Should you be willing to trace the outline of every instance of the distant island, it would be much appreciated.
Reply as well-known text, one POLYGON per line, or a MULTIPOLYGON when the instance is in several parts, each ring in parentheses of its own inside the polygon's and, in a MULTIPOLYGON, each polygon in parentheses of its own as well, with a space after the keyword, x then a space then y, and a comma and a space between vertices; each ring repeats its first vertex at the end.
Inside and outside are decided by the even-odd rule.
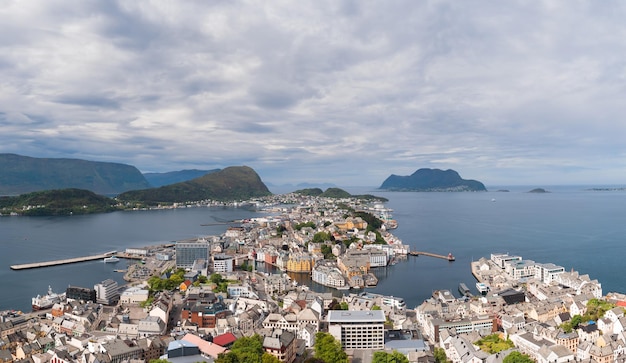
POLYGON ((527 192, 530 193, 549 193, 548 191, 542 188, 537 188, 533 189, 527 192))
POLYGON ((451 169, 446 170, 423 168, 418 170, 409 176, 405 176, 391 175, 383 182, 379 189, 383 189, 393 191, 408 191, 431 192, 449 192, 472 191, 486 191, 484 184, 475 180, 468 180, 462 179, 458 173, 451 169))
POLYGON ((64 189, 32 192, 12 197, 0 197, 0 215, 8 215, 41 216, 74 215, 100 213, 108 212, 119 210, 117 203, 114 199, 99 195, 87 190, 68 188, 70 189, 64 189))

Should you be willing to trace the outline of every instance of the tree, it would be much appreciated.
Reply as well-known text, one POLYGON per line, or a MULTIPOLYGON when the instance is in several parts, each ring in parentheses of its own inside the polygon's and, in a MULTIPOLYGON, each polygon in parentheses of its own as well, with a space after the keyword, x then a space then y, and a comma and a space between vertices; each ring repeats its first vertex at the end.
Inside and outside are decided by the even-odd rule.
MULTIPOLYGON (((263 344, 263 339, 260 335, 256 334, 254 336, 248 337, 242 337, 236 340, 231 347, 231 351, 225 354, 223 353, 219 355, 215 362, 218 363, 237 363, 260 362, 262 361, 264 355, 263 344)), ((274 363, 271 361, 266 361, 269 363, 274 363)))
POLYGON ((278 358, 273 355, 266 352, 264 352, 262 356, 261 363, 279 363, 281 362, 278 358))
POLYGON ((326 362, 339 363, 347 363, 348 361, 347 354, 343 351, 341 347, 341 343, 334 338, 331 334, 324 332, 318 332, 316 335, 316 340, 314 346, 315 354, 315 358, 319 358, 326 362))
POLYGON ((152 359, 148 361, 150 362, 148 363, 172 363, 166 359, 152 359))
POLYGON ((520 353, 519 351, 513 351, 503 359, 503 363, 534 363, 534 362, 528 355, 520 353))
POLYGON ((393 351, 392 353, 388 353, 383 351, 379 351, 374 353, 372 363, 408 363, 408 358, 403 354, 397 351, 393 351))
POLYGON ((434 350, 434 354, 435 362, 438 363, 447 363, 448 361, 445 351, 443 348, 435 348, 434 350))

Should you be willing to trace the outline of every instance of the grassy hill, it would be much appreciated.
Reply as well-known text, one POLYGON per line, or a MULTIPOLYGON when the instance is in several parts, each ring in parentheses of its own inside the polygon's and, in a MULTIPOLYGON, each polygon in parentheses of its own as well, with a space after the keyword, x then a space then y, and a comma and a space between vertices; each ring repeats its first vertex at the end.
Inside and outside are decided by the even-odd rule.
POLYGON ((189 181, 177 183, 156 188, 131 191, 120 194, 118 200, 126 202, 135 202, 150 205, 155 205, 161 203, 179 203, 191 201, 208 200, 228 201, 249 199, 255 197, 270 195, 271 193, 255 171, 251 168, 246 166, 233 166, 189 181))
POLYGON ((191 180, 205 175, 211 173, 219 171, 220 169, 205 170, 191 169, 186 170, 174 171, 162 173, 143 173, 144 176, 152 187, 158 187, 177 183, 191 180))
POLYGON ((116 201, 110 198, 98 195, 88 190, 76 189, 68 189, 41 191, 28 193, 13 197, 0 197, 0 213, 5 214, 15 212, 22 215, 33 216, 66 215, 108 212, 118 209, 115 207, 116 201))
POLYGON ((150 186, 138 169, 130 165, 115 163, 90 161, 78 159, 46 158, 36 158, 12 154, 0 154, 0 195, 17 195, 37 191, 73 188, 89 190, 102 195, 112 195, 129 190, 146 188, 150 186))

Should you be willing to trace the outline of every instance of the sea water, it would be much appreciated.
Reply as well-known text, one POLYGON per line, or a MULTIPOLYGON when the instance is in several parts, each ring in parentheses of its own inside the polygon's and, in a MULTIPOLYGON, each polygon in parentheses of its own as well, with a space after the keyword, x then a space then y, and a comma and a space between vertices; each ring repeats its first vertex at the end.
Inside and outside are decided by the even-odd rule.
MULTIPOLYGON (((623 272, 623 257, 626 253, 626 191, 592 191, 582 186, 545 187, 550 193, 526 193, 534 187, 489 187, 489 192, 431 193, 381 191, 374 188, 344 188, 354 194, 372 194, 389 198, 387 205, 400 226, 392 232, 413 250, 444 254, 452 253, 457 260, 453 262, 425 256, 411 257, 392 266, 373 270, 379 279, 378 286, 367 291, 402 297, 410 308, 419 304, 436 290, 447 289, 454 293, 462 281, 472 290, 475 281, 470 272, 470 262, 494 253, 510 253, 541 263, 552 262, 569 270, 574 269, 601 282, 604 292, 626 292, 626 277, 623 272), (510 192, 495 192, 506 188, 510 192)), ((123 283, 122 274, 113 270, 125 268, 126 260, 112 265, 97 261, 30 270, 12 271, 9 265, 89 255, 180 240, 224 233, 229 225, 216 222, 237 220, 266 214, 244 209, 222 207, 122 212, 82 216, 54 217, 0 217, 0 309, 30 310, 31 297, 45 293, 49 285, 57 292, 64 292, 68 285, 90 287, 108 277, 123 283)), ((307 275, 297 277, 300 282, 309 283, 317 290, 307 275)))

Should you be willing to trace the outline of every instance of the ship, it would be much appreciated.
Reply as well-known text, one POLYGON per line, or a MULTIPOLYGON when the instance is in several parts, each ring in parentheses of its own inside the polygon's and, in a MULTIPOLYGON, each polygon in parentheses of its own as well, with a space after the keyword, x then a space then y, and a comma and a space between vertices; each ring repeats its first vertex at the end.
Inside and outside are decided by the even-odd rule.
POLYGON ((465 283, 460 283, 458 287, 458 290, 461 295, 464 296, 470 297, 471 296, 471 292, 465 283))
POLYGON ((110 257, 105 257, 103 260, 104 263, 116 263, 120 261, 120 259, 118 257, 114 256, 108 256, 110 257))
POLYGON ((486 295, 489 290, 489 286, 484 283, 480 282, 476 282, 476 287, 478 291, 481 295, 486 295))
POLYGON ((61 302, 65 299, 66 295, 65 293, 59 294, 53 292, 49 285, 47 294, 42 296, 38 295, 32 298, 32 309, 35 311, 50 308, 55 304, 61 302))

